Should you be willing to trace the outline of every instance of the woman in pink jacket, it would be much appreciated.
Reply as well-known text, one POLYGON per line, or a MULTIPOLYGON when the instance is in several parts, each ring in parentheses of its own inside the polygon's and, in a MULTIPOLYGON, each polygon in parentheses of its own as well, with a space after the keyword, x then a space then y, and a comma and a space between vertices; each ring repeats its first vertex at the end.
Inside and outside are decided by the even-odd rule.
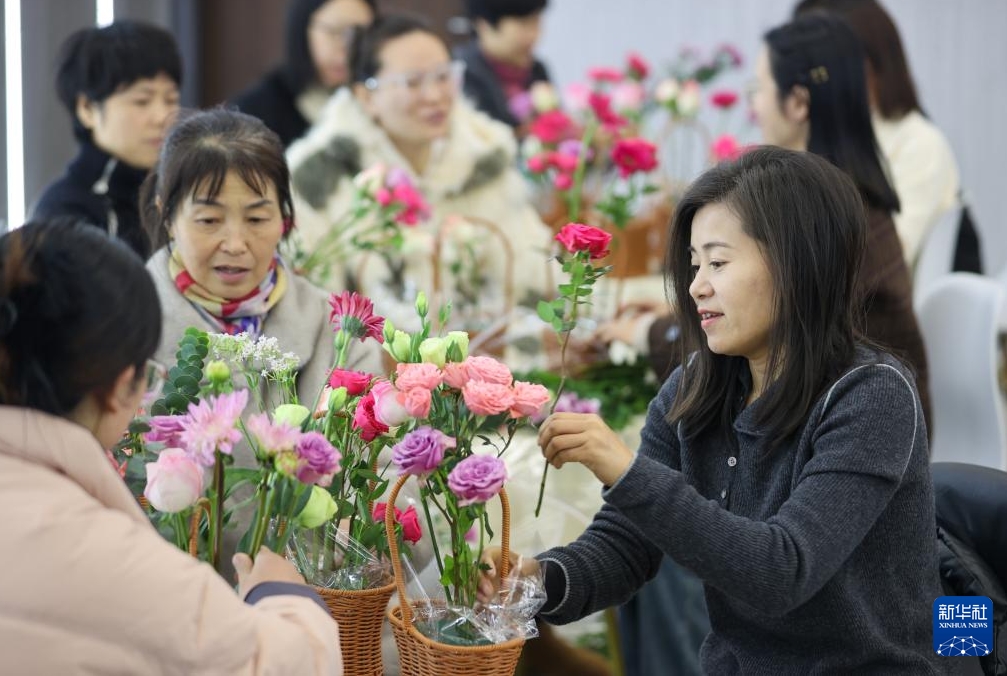
POLYGON ((342 674, 338 629, 315 594, 286 560, 263 550, 255 559, 237 555, 238 593, 211 568, 171 546, 157 534, 104 454, 123 434, 147 390, 158 387, 157 366, 150 361, 160 338, 161 312, 155 288, 140 259, 120 243, 89 227, 68 223, 31 223, 0 238, 0 515, 0 674, 342 674))

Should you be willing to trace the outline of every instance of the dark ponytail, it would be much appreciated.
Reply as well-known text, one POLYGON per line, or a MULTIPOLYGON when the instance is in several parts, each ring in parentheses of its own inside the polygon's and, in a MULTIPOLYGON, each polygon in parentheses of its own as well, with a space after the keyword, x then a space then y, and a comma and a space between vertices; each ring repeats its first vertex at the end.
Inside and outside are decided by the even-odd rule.
POLYGON ((139 257, 121 242, 88 225, 63 219, 29 223, 0 237, 0 404, 26 407, 61 416, 69 414, 90 393, 101 397, 111 391, 117 377, 131 364, 141 377, 146 360, 156 351, 161 331, 161 311, 155 288, 139 257))

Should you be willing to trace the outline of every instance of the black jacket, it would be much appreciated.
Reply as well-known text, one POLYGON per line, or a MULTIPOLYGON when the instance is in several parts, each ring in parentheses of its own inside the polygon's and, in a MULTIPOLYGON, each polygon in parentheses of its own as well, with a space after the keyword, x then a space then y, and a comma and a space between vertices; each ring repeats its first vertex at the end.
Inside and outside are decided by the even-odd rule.
POLYGON ((69 163, 63 175, 47 187, 32 210, 32 219, 71 217, 91 224, 123 240, 146 261, 151 252, 150 240, 141 225, 139 205, 139 191, 148 170, 133 167, 112 157, 89 142, 81 143, 78 155, 69 163))
MULTIPOLYGON (((513 127, 517 127, 520 123, 510 111, 507 98, 491 66, 479 47, 478 42, 474 40, 456 50, 456 57, 465 63, 464 90, 467 97, 473 102, 474 106, 492 117, 513 127)), ((543 63, 535 59, 526 87, 537 81, 549 81, 548 73, 543 63)))
POLYGON ((296 101, 298 94, 294 91, 280 68, 272 71, 257 83, 234 98, 231 103, 241 111, 258 118, 279 136, 285 148, 305 134, 310 125, 308 121, 297 108, 296 101))

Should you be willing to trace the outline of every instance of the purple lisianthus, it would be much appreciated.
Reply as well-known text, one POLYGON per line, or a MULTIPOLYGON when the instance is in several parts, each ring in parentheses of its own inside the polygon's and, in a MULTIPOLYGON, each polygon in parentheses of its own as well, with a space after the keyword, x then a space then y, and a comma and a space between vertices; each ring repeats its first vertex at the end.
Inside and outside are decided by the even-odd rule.
POLYGON ((485 502, 498 494, 507 478, 507 473, 505 463, 497 457, 490 455, 473 455, 459 462, 448 476, 448 486, 453 493, 460 498, 459 506, 485 502))
POLYGON ((149 418, 148 423, 151 429, 144 434, 144 440, 150 443, 164 443, 168 448, 181 446, 181 434, 184 429, 185 415, 162 415, 149 418))
POLYGON ((420 476, 428 474, 437 468, 444 456, 445 450, 456 446, 456 439, 426 425, 415 429, 404 436, 402 440, 393 447, 393 463, 400 467, 400 474, 416 475, 420 476))
POLYGON ((309 432, 302 434, 296 445, 295 449, 298 459, 298 467, 296 477, 301 483, 325 486, 330 485, 334 474, 340 470, 341 453, 319 432, 309 432))

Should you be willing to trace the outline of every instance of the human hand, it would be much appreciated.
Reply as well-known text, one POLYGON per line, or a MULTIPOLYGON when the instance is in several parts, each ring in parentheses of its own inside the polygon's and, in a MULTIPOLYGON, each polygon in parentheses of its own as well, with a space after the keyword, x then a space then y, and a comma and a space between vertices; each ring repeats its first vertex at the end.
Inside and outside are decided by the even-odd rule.
MULTIPOLYGON (((487 603, 493 599, 499 590, 501 585, 500 573, 502 564, 502 551, 500 547, 491 546, 484 549, 483 554, 480 560, 481 566, 477 591, 477 599, 483 603, 487 603)), ((516 570, 520 576, 532 576, 539 575, 541 570, 539 562, 535 559, 530 557, 522 557, 512 551, 509 553, 510 567, 510 575, 514 575, 516 570)))
POLYGON ((288 582, 305 584, 305 580, 290 561, 263 547, 259 551, 254 561, 246 554, 242 553, 235 554, 232 560, 238 579, 238 588, 239 596, 243 597, 258 584, 265 582, 288 582))
POLYGON ((539 428, 538 442, 548 463, 558 469, 568 462, 578 462, 586 467, 606 486, 612 486, 633 462, 634 454, 622 441, 618 435, 596 414, 570 413, 554 413, 547 418, 539 428))

